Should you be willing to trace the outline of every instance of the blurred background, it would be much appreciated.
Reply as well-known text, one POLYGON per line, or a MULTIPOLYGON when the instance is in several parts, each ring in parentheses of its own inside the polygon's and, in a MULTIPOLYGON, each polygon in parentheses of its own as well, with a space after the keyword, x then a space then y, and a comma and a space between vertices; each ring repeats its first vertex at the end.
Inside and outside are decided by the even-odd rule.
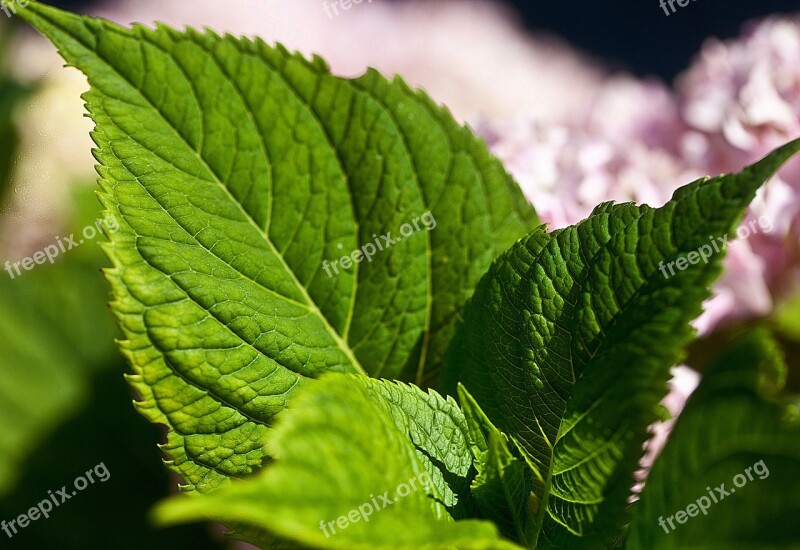
MULTIPOLYGON (((737 170, 800 133, 800 11, 797 1, 695 0, 667 15, 657 0, 532 2, 366 0, 345 10, 337 0, 136 0, 81 2, 64 0, 50 3, 124 24, 163 22, 258 36, 326 59, 336 74, 353 77, 372 65, 388 75, 399 74, 449 107, 458 119, 472 126, 501 158, 551 229, 580 221, 602 200, 633 201, 659 206, 678 187, 699 176, 737 170)), ((209 525, 155 530, 147 521, 148 509, 178 486, 160 462, 161 429, 138 416, 122 374, 129 370, 115 347, 116 328, 106 305, 109 290, 99 271, 106 263, 97 245, 98 237, 30 271, 0 270, 0 519, 9 521, 101 461, 110 473, 109 481, 92 485, 43 520, 36 521, 10 539, 0 531, 0 548, 55 549, 226 548, 220 529, 209 525)), ((88 121, 79 96, 87 87, 78 71, 66 68, 48 43, 0 11, 0 264, 13 263, 94 224, 99 217, 88 121)), ((754 324, 770 326, 779 338, 792 368, 790 385, 800 389, 800 163, 794 161, 760 192, 745 221, 752 230, 731 247, 724 274, 695 324, 699 337, 685 362, 698 371, 737 332, 754 324)), ((675 383, 686 394, 694 385, 675 383)))

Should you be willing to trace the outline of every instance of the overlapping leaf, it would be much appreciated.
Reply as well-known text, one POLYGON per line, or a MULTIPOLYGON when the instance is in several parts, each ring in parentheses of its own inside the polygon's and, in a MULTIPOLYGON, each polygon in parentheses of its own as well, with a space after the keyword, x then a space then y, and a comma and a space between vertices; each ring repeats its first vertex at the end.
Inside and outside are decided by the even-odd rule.
POLYGON ((426 393, 414 386, 371 379, 361 381, 367 391, 373 392, 394 420, 398 430, 407 436, 415 448, 418 460, 430 477, 438 499, 456 519, 475 516, 476 504, 471 496, 470 486, 476 472, 473 466, 473 456, 469 450, 469 439, 467 422, 462 412, 452 397, 444 398, 434 391, 426 393))
POLYGON ((450 387, 460 378, 494 424, 519 443, 542 487, 539 520, 539 548, 601 547, 616 538, 625 520, 626 501, 649 423, 656 419, 656 406, 665 392, 669 368, 676 363, 692 334, 688 322, 698 315, 711 283, 719 273, 723 252, 717 239, 733 231, 758 187, 800 146, 796 140, 739 174, 698 181, 678 190, 671 201, 659 209, 628 204, 599 206, 588 219, 574 227, 548 234, 537 229, 494 263, 465 310, 465 319, 453 345, 448 373, 450 387))
POLYGON ((437 369, 461 308, 491 260, 535 224, 535 216, 508 175, 480 141, 422 94, 410 91, 399 79, 390 83, 373 71, 352 82, 332 76, 320 58, 310 61, 263 42, 167 28, 130 30, 33 3, 19 13, 55 43, 66 60, 87 74, 92 88, 85 98, 94 122, 104 206, 123 226, 106 249, 115 266, 107 273, 114 290, 113 308, 126 335, 123 348, 135 369, 131 381, 142 398, 139 408, 150 420, 171 426, 165 453, 191 488, 210 489, 256 469, 264 462, 269 425, 297 390, 324 372, 358 372, 389 377, 404 375, 424 382, 437 369), (384 248, 346 269, 332 262, 370 244, 384 248), (416 220, 419 231, 398 233, 416 220))
MULTIPOLYGON (((387 382, 370 382, 363 378, 330 375, 300 395, 278 424, 273 441, 278 459, 251 480, 235 483, 206 496, 178 497, 161 505, 157 512, 161 520, 171 522, 210 516, 228 522, 242 522, 315 548, 348 549, 509 549, 520 548, 500 539, 495 527, 490 522, 471 520, 454 522, 441 503, 441 496, 420 456, 419 448, 397 424, 400 410, 416 418, 416 433, 436 433, 436 418, 427 412, 452 406, 434 394, 425 397, 417 390, 387 382)), ((452 442, 450 454, 469 455, 466 441, 452 442)))
POLYGON ((492 520, 508 538, 526 544, 536 536, 532 531, 534 514, 538 511, 539 502, 534 491, 534 481, 532 473, 516 449, 498 429, 492 424, 466 389, 459 384, 458 391, 468 429, 471 450, 475 459, 475 464, 478 474, 472 484, 472 490, 479 509, 480 516, 492 520))
POLYGON ((763 333, 757 332, 747 336, 720 357, 707 373, 674 426, 667 445, 650 472, 640 501, 634 506, 635 514, 626 548, 651 550, 672 549, 723 549, 797 548, 800 543, 800 523, 789 520, 800 515, 800 420, 798 408, 781 402, 780 392, 785 378, 785 366, 774 341, 763 333))

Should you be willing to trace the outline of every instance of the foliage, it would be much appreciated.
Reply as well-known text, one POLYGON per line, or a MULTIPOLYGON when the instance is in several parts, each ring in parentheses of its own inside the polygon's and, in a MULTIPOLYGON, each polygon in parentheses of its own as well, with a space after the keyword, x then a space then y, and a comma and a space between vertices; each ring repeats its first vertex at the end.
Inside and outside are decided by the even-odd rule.
POLYGON ((136 407, 151 421, 168 425, 167 464, 184 479, 187 494, 158 506, 155 516, 164 523, 213 517, 231 526, 233 535, 264 547, 367 548, 521 548, 687 547, 715 548, 736 541, 755 547, 765 524, 772 542, 789 548, 800 536, 787 521, 800 507, 796 498, 771 492, 772 504, 740 525, 734 519, 777 481, 741 493, 710 511, 728 530, 702 529, 705 519, 663 536, 656 514, 670 514, 701 487, 761 456, 785 478, 796 467, 800 438, 774 375, 781 368, 765 335, 733 352, 739 384, 727 385, 726 373, 708 375, 655 468, 641 501, 629 507, 633 478, 670 373, 694 335, 689 326, 719 273, 724 252, 713 243, 733 232, 757 190, 800 146, 793 141, 741 173, 702 179, 683 187, 662 207, 602 204, 582 223, 548 234, 511 179, 482 143, 423 94, 371 71, 354 81, 333 77, 321 59, 310 60, 260 41, 159 27, 126 29, 33 3, 20 14, 55 43, 65 60, 87 74, 92 88, 84 97, 93 120, 104 215, 120 225, 104 248, 114 266, 105 272, 114 292, 111 307, 125 336, 120 345, 133 370, 129 380, 141 398, 136 407), (753 379, 771 388, 766 397, 754 391, 753 379), (753 433, 738 448, 740 433, 753 433), (708 440, 721 448, 705 451, 708 440))

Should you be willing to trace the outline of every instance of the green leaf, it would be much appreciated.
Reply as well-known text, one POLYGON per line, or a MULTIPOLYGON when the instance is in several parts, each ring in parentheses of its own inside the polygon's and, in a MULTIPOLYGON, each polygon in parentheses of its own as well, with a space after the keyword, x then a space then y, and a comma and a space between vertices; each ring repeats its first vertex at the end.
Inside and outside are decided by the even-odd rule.
POLYGON ((706 374, 675 424, 667 444, 650 471, 640 501, 636 503, 627 549, 726 549, 797 548, 800 543, 800 475, 800 422, 796 407, 788 407, 778 398, 785 376, 785 365, 776 343, 763 332, 750 333, 719 357, 706 374))
MULTIPOLYGON (((431 403, 414 389, 385 382, 371 382, 361 377, 329 375, 299 395, 277 425, 273 441, 277 459, 253 479, 237 482, 205 496, 188 495, 168 500, 156 509, 156 518, 167 523, 211 517, 225 522, 242 522, 315 548, 368 549, 462 549, 519 548, 501 540, 492 523, 473 520, 455 522, 428 492, 437 492, 420 457, 419 449, 399 427, 392 411, 400 400, 411 410, 427 409, 431 403), (384 398, 387 393, 393 396, 389 401, 384 398)), ((430 400, 445 403, 432 394, 430 400)), ((424 426, 423 433, 435 426, 424 426)))
POLYGON ((67 61, 87 74, 92 90, 85 96, 95 127, 103 205, 122 226, 106 249, 115 267, 107 272, 114 291, 113 308, 126 335, 122 347, 136 373, 129 378, 142 399, 138 408, 151 420, 171 427, 163 452, 191 489, 211 490, 262 465, 269 426, 297 391, 325 372, 357 372, 386 377, 404 376, 425 383, 436 373, 462 307, 490 260, 536 224, 536 217, 515 184, 481 142, 423 94, 412 91, 399 79, 389 82, 372 70, 354 81, 333 77, 321 59, 310 60, 255 40, 136 26, 130 30, 33 3, 19 14, 53 41, 67 61), (399 242, 335 275, 332 262, 354 250, 388 244, 383 235, 399 242))
POLYGON ((481 511, 481 516, 492 520, 500 529, 504 536, 526 544, 529 540, 528 530, 532 523, 531 504, 537 502, 532 493, 533 485, 531 472, 523 460, 519 459, 511 453, 504 437, 498 433, 490 436, 487 460, 473 486, 474 494, 481 511))
POLYGON ((538 501, 535 496, 532 473, 522 458, 509 447, 507 439, 489 420, 463 385, 459 385, 458 391, 470 435, 471 449, 475 457, 478 475, 473 482, 472 489, 479 506, 480 516, 492 520, 507 538, 523 543, 529 543, 531 536, 530 529, 533 523, 533 518, 538 508, 538 501))
POLYGON ((375 392, 376 397, 386 407, 398 430, 409 438, 416 449, 417 459, 429 475, 438 501, 444 504, 451 516, 457 519, 474 516, 476 505, 471 496, 471 484, 476 472, 473 466, 473 456, 470 451, 467 423, 462 412, 452 397, 444 398, 432 390, 427 393, 414 386, 374 379, 366 379, 360 382, 367 391, 375 392))
MULTIPOLYGON (((46 263, 17 275, 12 264, 13 280, 7 271, 0 272, 0 427, 0 497, 10 489, 23 470, 26 459, 54 429, 80 411, 88 394, 91 381, 97 372, 114 364, 113 359, 119 356, 113 341, 117 333, 106 305, 108 291, 100 273, 102 254, 91 242, 60 256, 54 265, 46 263)), ((97 213, 96 199, 92 196, 96 208, 77 217, 77 229, 92 225, 97 213)), ((15 262, 20 258, 3 258, 0 263, 15 262)))
POLYGON ((665 207, 603 204, 579 225, 549 234, 537 229, 498 259, 480 283, 464 314, 464 322, 454 341, 447 371, 449 389, 460 379, 498 429, 518 442, 541 486, 538 543, 541 548, 599 547, 615 539, 626 520, 626 503, 649 424, 657 419, 658 403, 664 395, 670 367, 678 362, 683 348, 693 335, 689 322, 699 314, 710 285, 720 272, 721 252, 717 253, 710 240, 733 231, 758 187, 800 147, 800 140, 786 145, 743 173, 698 181, 678 190, 665 207), (707 263, 698 256, 706 251, 707 263))
POLYGON ((489 441, 491 437, 499 431, 491 422, 472 396, 463 385, 459 384, 457 390, 459 400, 466 423, 469 447, 479 469, 486 462, 489 449, 489 441))

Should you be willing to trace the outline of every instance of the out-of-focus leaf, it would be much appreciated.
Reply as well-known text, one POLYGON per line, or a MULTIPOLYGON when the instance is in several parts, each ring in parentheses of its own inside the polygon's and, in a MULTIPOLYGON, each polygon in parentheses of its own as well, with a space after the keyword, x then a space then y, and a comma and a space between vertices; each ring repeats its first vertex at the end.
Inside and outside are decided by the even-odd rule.
MULTIPOLYGON (((46 263, 17 275, 13 265, 0 273, 0 495, 10 489, 26 458, 57 426, 77 413, 85 404, 91 379, 99 370, 113 366, 115 358, 120 357, 113 344, 117 331, 107 306, 108 290, 99 269, 103 263, 102 254, 94 242, 86 242, 76 249, 60 254, 54 264, 46 263)), ((100 205, 93 209, 79 208, 82 213, 76 233, 84 227, 93 225, 100 205)), ((0 261, 14 263, 20 259, 0 257, 0 261)), ((86 205, 86 199, 78 199, 78 204, 86 205)))
POLYGON ((85 410, 59 426, 56 432, 26 458, 24 471, 15 489, 0 499, 0 519, 11 520, 46 498, 48 490, 55 491, 64 485, 70 485, 77 476, 102 462, 110 476, 105 482, 97 482, 53 510, 47 519, 40 517, 9 539, 0 530, 0 548, 14 550, 173 550, 188 548, 195 550, 221 550, 225 545, 221 529, 214 542, 212 527, 206 524, 165 528, 154 526, 147 516, 152 504, 168 495, 174 479, 158 460, 160 453, 153 443, 163 437, 162 430, 145 422, 130 405, 130 389, 122 376, 123 357, 108 362, 108 368, 93 378, 85 410))
MULTIPOLYGON (((6 62, 6 54, 13 32, 6 23, 0 26, 0 201, 7 190, 10 180, 12 163, 15 156, 18 143, 18 135, 12 120, 12 111, 28 93, 29 89, 13 80, 8 73, 6 62)), ((1 204, 0 204, 0 213, 4 212, 1 204)))
POLYGON ((634 507, 634 518, 626 548, 634 550, 735 549, 796 549, 800 546, 800 426, 796 406, 787 406, 780 394, 785 376, 785 365, 775 342, 763 332, 755 332, 739 341, 713 364, 678 419, 665 448, 649 473, 641 499, 634 507))
POLYGON ((800 342, 800 293, 797 296, 780 306, 772 318, 772 325, 775 331, 782 336, 793 341, 800 342))

